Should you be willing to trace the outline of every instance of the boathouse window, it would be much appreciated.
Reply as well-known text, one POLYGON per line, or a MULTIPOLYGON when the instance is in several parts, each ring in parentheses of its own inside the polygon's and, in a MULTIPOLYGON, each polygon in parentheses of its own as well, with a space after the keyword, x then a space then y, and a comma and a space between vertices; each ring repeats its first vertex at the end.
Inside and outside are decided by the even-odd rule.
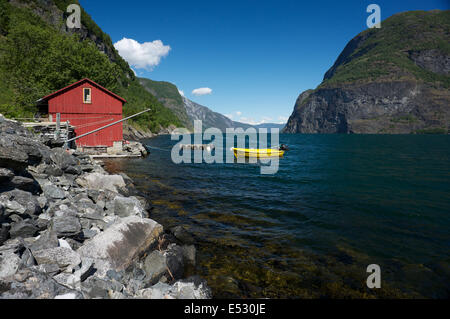
POLYGON ((91 96, 91 88, 84 88, 83 91, 83 103, 88 104, 92 103, 91 96))

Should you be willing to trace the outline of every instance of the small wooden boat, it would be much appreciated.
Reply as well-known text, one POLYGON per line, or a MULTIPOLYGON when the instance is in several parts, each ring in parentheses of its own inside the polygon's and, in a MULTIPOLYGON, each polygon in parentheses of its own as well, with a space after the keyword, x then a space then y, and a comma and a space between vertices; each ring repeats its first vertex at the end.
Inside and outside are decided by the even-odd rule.
POLYGON ((236 158, 242 157, 249 158, 268 158, 279 157, 283 157, 285 151, 284 150, 272 149, 254 149, 236 148, 232 148, 233 151, 236 158))

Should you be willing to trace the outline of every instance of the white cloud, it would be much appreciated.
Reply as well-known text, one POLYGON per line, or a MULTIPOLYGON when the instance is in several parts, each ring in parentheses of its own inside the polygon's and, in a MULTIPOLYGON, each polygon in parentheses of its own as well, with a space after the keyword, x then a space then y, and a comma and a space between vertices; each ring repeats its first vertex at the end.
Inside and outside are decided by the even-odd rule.
POLYGON ((140 43, 133 39, 123 38, 123 39, 115 43, 114 46, 118 51, 121 56, 132 66, 138 69, 145 69, 151 71, 154 67, 158 65, 163 57, 167 56, 172 47, 166 45, 165 46, 161 40, 156 40, 152 42, 148 42, 140 43))
POLYGON ((179 94, 184 97, 185 97, 184 91, 178 89, 179 94))
POLYGON ((223 115, 229 118, 229 119, 233 120, 233 114, 225 114, 223 115))
POLYGON ((242 114, 242 112, 238 111, 237 110, 236 115, 241 116, 242 114))
POLYGON ((198 89, 194 89, 192 92, 193 95, 198 96, 208 95, 212 94, 212 89, 208 88, 196 88, 198 89))
POLYGON ((288 119, 289 118, 284 116, 280 116, 278 117, 279 123, 279 124, 283 124, 287 123, 288 119))

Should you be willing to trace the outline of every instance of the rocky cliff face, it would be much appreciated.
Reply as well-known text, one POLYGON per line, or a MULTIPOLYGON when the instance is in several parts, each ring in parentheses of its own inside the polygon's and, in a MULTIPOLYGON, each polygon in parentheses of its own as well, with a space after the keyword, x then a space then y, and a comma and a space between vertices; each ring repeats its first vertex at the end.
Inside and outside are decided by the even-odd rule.
POLYGON ((379 30, 367 30, 350 41, 331 68, 325 75, 322 84, 316 89, 303 92, 296 101, 294 110, 284 130, 288 133, 448 133, 450 126, 450 96, 449 85, 450 57, 449 12, 435 11, 431 12, 415 12, 399 14, 387 19, 379 30))
MULTIPOLYGON (((70 15, 63 10, 70 4, 79 2, 75 0, 71 1, 37 0, 33 1, 19 0, 9 0, 10 4, 19 7, 25 7, 31 10, 35 14, 42 18, 46 22, 62 33, 76 33, 80 35, 80 39, 83 40, 89 39, 97 46, 98 50, 107 55, 111 62, 118 62, 119 60, 123 60, 115 49, 109 37, 100 30, 100 29, 90 17, 83 11, 84 15, 82 16, 80 29, 70 29, 66 26, 65 19, 70 15)), ((131 70, 127 70, 130 76, 132 75, 131 70)))

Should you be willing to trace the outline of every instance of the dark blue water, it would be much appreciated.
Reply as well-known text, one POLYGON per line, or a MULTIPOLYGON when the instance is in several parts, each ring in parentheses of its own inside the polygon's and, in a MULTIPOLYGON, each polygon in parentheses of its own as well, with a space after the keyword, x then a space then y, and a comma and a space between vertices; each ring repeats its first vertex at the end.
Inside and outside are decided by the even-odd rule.
POLYGON ((196 236, 199 262, 195 271, 207 279, 217 297, 266 297, 283 298, 290 297, 317 298, 322 297, 381 298, 416 297, 444 298, 449 296, 450 276, 450 136, 394 135, 281 135, 280 142, 289 145, 290 149, 280 161, 279 172, 274 175, 261 175, 259 164, 173 164, 168 150, 176 143, 167 136, 161 136, 144 142, 154 148, 147 159, 107 162, 110 170, 121 170, 134 179, 137 186, 145 192, 155 207, 151 216, 167 227, 183 225, 196 236), (369 289, 366 285, 368 264, 380 264, 382 275, 382 289, 369 289))

